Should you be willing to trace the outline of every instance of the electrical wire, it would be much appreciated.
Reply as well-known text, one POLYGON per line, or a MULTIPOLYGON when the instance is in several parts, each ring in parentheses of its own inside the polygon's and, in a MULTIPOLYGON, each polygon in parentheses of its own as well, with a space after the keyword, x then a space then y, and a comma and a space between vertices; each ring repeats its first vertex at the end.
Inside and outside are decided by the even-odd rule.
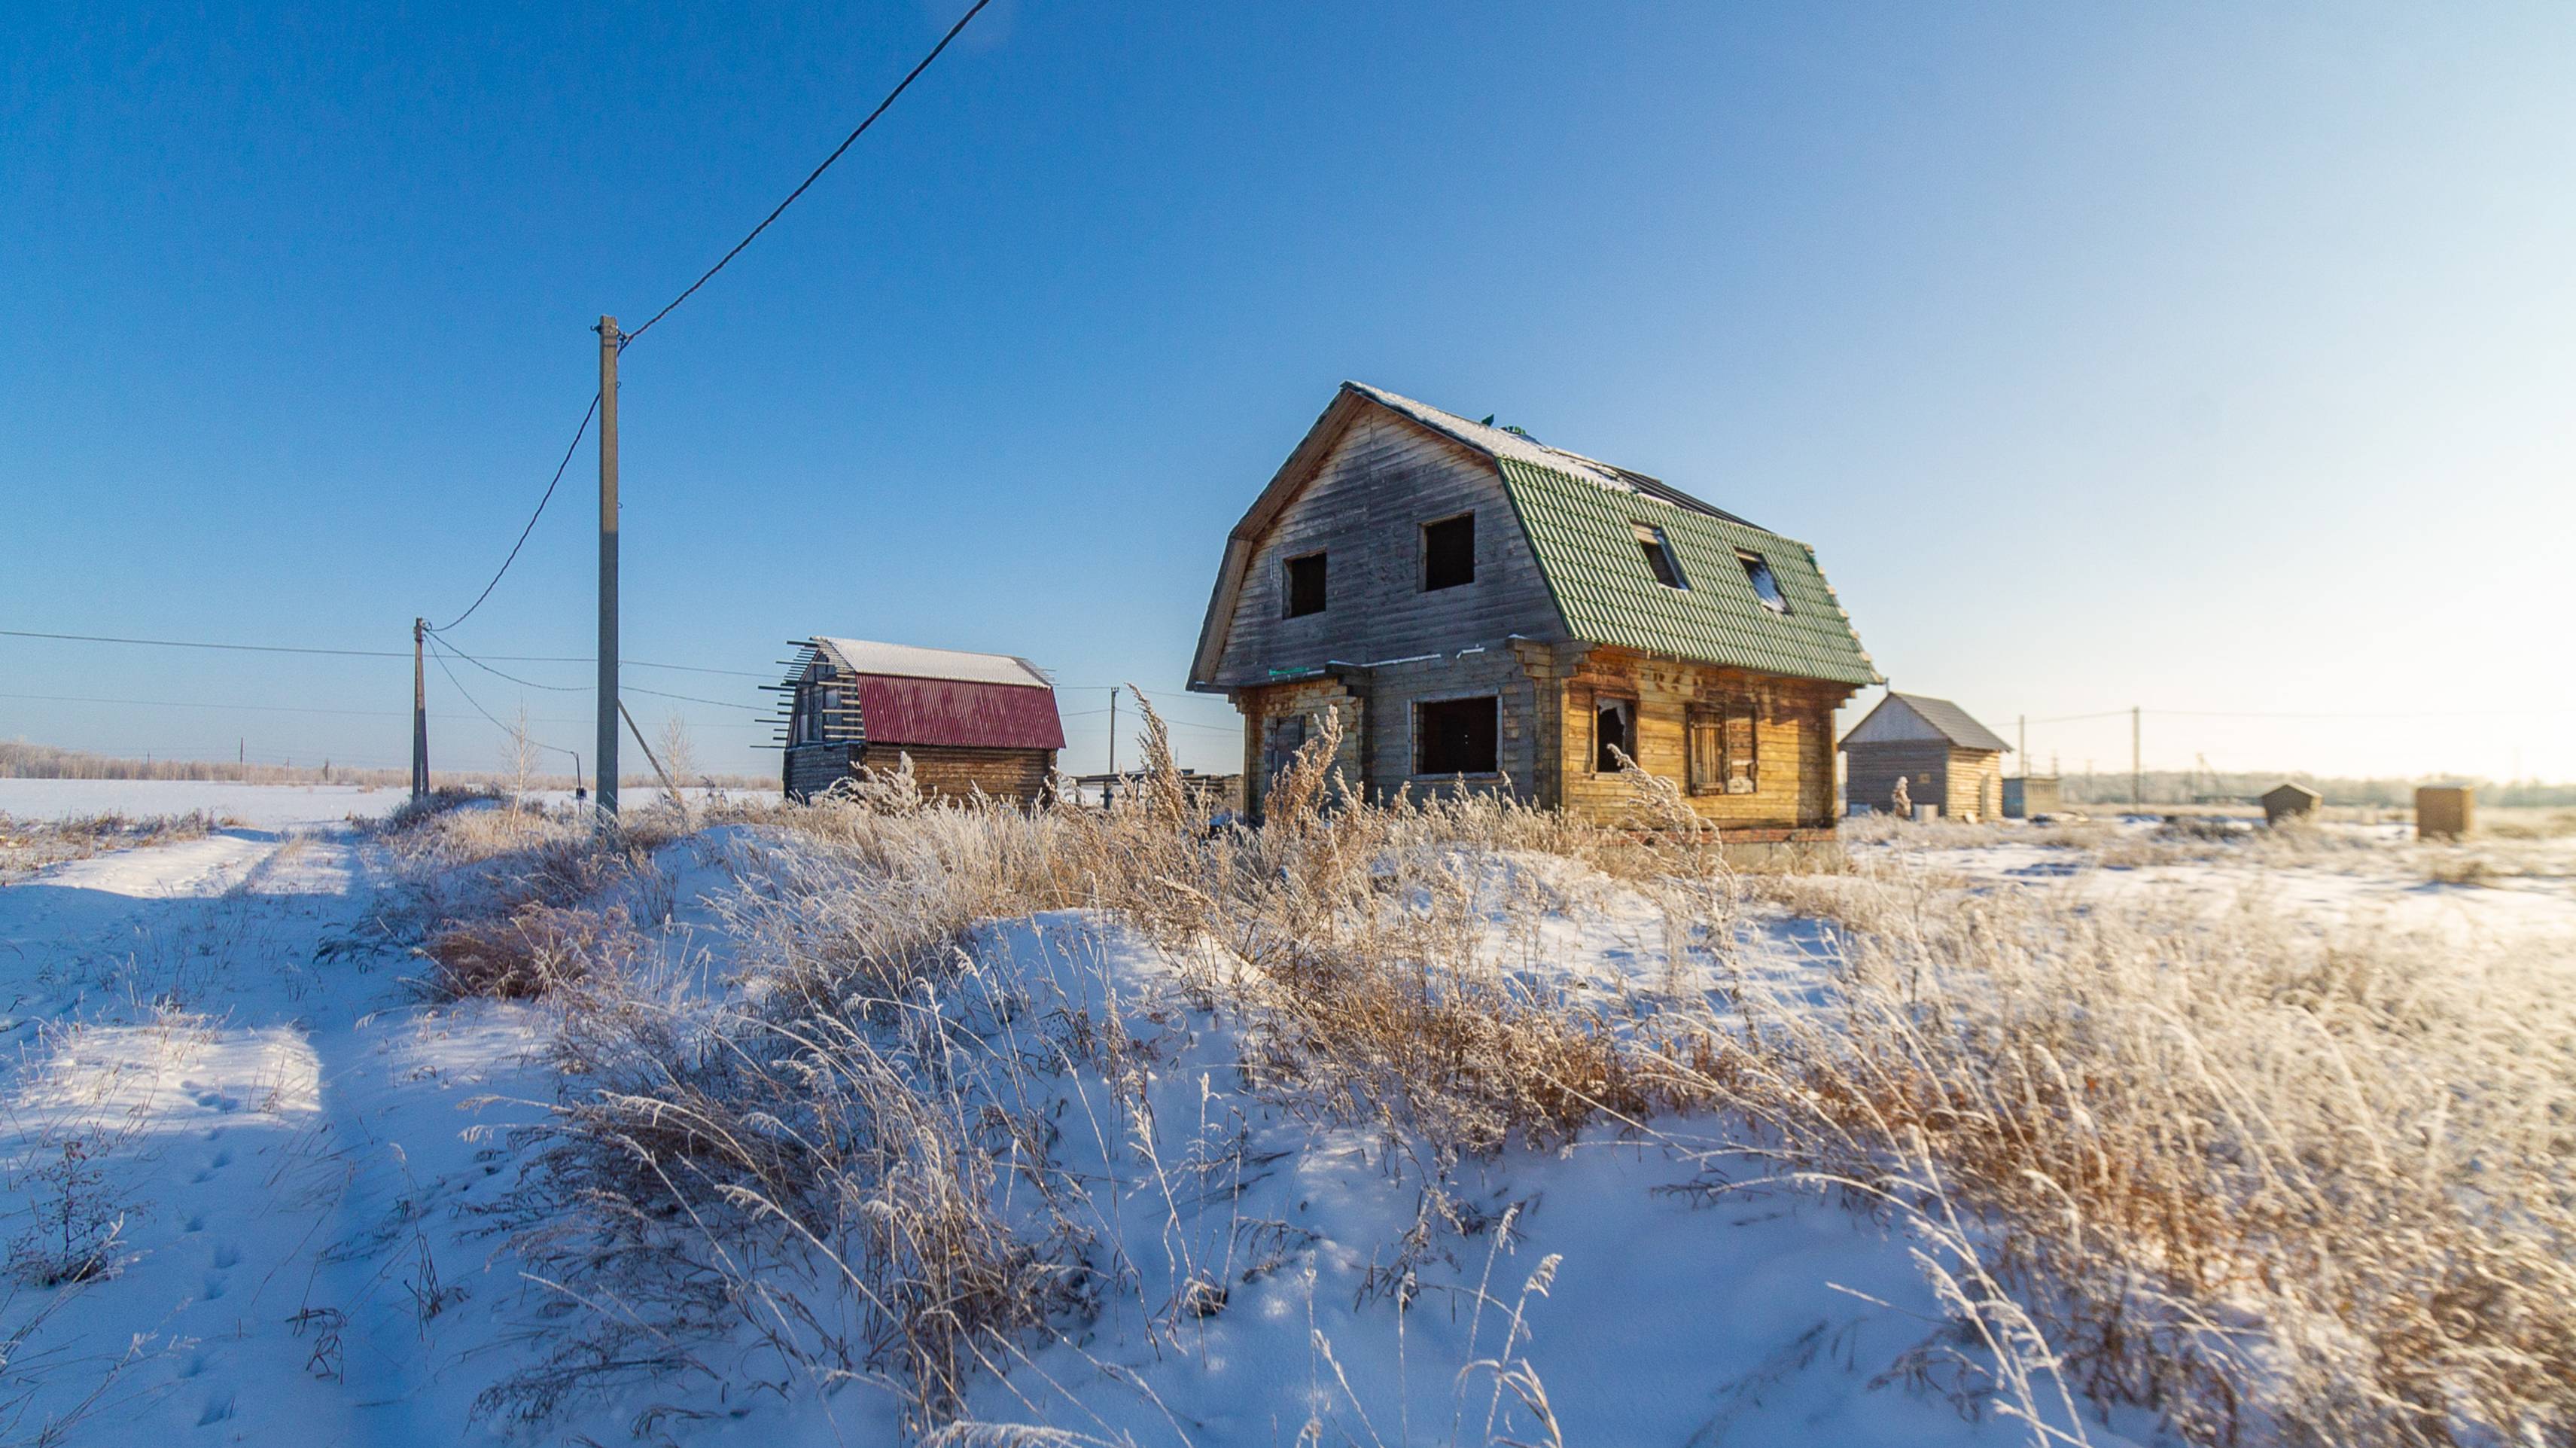
MULTIPOLYGON (((0 629, 0 637, 197 649, 378 658, 409 658, 408 650, 366 650, 257 644, 238 644, 0 629)), ((627 658, 621 660, 621 667, 638 667, 771 680, 777 676, 771 673, 686 665, 627 658)), ((484 657, 497 661, 594 664, 595 658, 580 656, 522 656, 493 654, 484 657)))
POLYGON ((442 638, 434 638, 430 640, 433 651, 451 654, 503 680, 529 688, 555 692, 588 692, 588 686, 560 686, 529 681, 499 670, 464 652, 442 638))
POLYGON ((500 567, 467 609, 449 624, 428 628, 429 632, 440 633, 457 627, 473 615, 509 570, 548 505, 600 406, 600 393, 594 393, 573 438, 530 518, 500 567))
MULTIPOLYGON (((514 738, 521 737, 524 731, 504 723, 480 705, 448 666, 445 658, 434 653, 432 657, 459 693, 474 710, 497 728, 514 738)), ((573 757, 577 761, 580 755, 575 751, 545 743, 528 736, 531 743, 573 757)))
POLYGON ((776 716, 770 711, 742 704, 737 701, 726 701, 659 691, 632 685, 621 685, 621 692, 705 704, 713 706, 740 710, 773 720, 776 716))
POLYGON ((619 340, 621 352, 703 287, 797 201, 894 103, 991 1, 978 0, 946 33, 943 37, 809 175, 738 243, 676 298, 619 340))

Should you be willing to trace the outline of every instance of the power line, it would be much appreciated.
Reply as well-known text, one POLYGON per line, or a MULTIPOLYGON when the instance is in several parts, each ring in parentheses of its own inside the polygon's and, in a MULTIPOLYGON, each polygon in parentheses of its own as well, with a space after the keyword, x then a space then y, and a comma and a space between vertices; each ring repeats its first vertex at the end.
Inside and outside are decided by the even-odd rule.
POLYGON ((582 686, 560 686, 525 680, 497 669, 455 647, 443 638, 436 638, 431 641, 434 650, 451 654, 501 679, 524 687, 555 692, 587 692, 582 686))
POLYGON ((684 291, 619 341, 619 350, 631 344, 711 280, 810 188, 894 103, 991 1, 977 0, 973 6, 811 173, 740 241, 684 291))
MULTIPOLYGON (((197 649, 378 658, 410 658, 408 651, 370 650, 260 644, 241 644, 0 629, 0 637, 197 649)), ((622 658, 620 665, 770 680, 776 675, 757 671, 733 670, 622 658)), ((522 656, 493 654, 485 657, 503 662, 596 663, 588 656, 522 656)))
MULTIPOLYGON (((503 723, 477 702, 449 667, 443 655, 434 650, 431 656, 468 704, 494 726, 515 739, 523 736, 524 731, 503 723)), ((532 736, 527 736, 530 743, 579 759, 577 752, 535 740, 532 736)))
POLYGON ((697 703, 732 709, 737 709, 765 717, 772 717, 771 711, 733 701, 726 701, 659 691, 631 685, 621 685, 622 692, 697 703))
POLYGON ((600 395, 595 391, 573 438, 530 518, 500 567, 466 611, 448 624, 428 629, 433 634, 458 627, 478 610, 513 564, 553 495, 599 407, 600 395))

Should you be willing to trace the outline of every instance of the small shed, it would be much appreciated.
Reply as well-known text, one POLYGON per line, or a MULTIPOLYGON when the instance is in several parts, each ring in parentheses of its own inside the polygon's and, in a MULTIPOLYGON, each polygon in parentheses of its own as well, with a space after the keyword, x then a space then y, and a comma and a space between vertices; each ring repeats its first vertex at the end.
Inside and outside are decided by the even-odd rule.
POLYGON ((1885 809, 1900 779, 1906 780, 1909 797, 1916 806, 1932 805, 1944 816, 1971 821, 2001 817, 2003 810, 2002 756, 2010 746, 1951 701, 1892 691, 1844 737, 1840 747, 1847 757, 1846 800, 1885 809))
POLYGON ((2026 819, 2059 813, 2062 809, 2061 779, 2053 775, 2008 777, 2002 783, 2002 813, 2005 818, 2026 819))
POLYGON ((924 795, 960 799, 976 794, 1033 804, 1043 800, 1065 737, 1052 683, 1027 659, 816 635, 798 642, 790 673, 778 688, 784 699, 782 786, 789 798, 810 799, 843 779, 899 770, 908 757, 924 795))
POLYGON ((2287 819, 2312 816, 2321 802, 2321 795, 2316 791, 2293 782, 2284 781, 2259 797, 2267 824, 2276 825, 2287 819))
POLYGON ((2465 837, 2473 828, 2474 790, 2469 786, 2420 786, 2415 793, 2415 813, 2418 838, 2465 837))

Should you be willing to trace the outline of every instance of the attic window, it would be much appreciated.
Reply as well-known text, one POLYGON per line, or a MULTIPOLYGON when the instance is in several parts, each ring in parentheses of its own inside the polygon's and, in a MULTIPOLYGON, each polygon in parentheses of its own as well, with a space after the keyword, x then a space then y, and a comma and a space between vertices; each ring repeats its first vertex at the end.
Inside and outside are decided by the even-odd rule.
POLYGON ((1326 607, 1326 554, 1319 552, 1285 560, 1286 601, 1285 616, 1292 618, 1323 612, 1326 607))
POLYGON ((1690 586, 1680 570, 1662 528, 1634 522, 1635 536, 1649 568, 1658 582, 1667 588, 1686 589, 1690 586))
POLYGON ((1474 582, 1475 554, 1474 515, 1471 513, 1424 525, 1422 531, 1423 591, 1433 591, 1474 582))
POLYGON ((1790 611, 1789 605, 1767 562, 1761 555, 1738 549, 1736 556, 1763 607, 1785 617, 1790 611))

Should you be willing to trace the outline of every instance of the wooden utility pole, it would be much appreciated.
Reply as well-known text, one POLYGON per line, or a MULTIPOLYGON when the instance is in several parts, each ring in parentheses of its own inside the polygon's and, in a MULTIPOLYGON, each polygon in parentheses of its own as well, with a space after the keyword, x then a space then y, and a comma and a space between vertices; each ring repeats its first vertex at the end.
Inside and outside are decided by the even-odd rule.
POLYGON ((2027 715, 2017 716, 2017 766, 2020 777, 2029 779, 2029 758, 2027 750, 2027 715))
POLYGON ((618 603, 619 534, 617 362, 621 337, 615 317, 603 315, 597 328, 600 340, 599 532, 598 621, 595 752, 596 803, 603 820, 613 819, 618 809, 619 644, 618 603))
POLYGON ((425 619, 416 617, 414 626, 415 686, 412 761, 412 797, 416 800, 426 797, 430 790, 425 706, 424 645, 425 619))
POLYGON ((2141 754, 2142 710, 2137 706, 2132 707, 2132 810, 2142 807, 2142 771, 2141 754))

